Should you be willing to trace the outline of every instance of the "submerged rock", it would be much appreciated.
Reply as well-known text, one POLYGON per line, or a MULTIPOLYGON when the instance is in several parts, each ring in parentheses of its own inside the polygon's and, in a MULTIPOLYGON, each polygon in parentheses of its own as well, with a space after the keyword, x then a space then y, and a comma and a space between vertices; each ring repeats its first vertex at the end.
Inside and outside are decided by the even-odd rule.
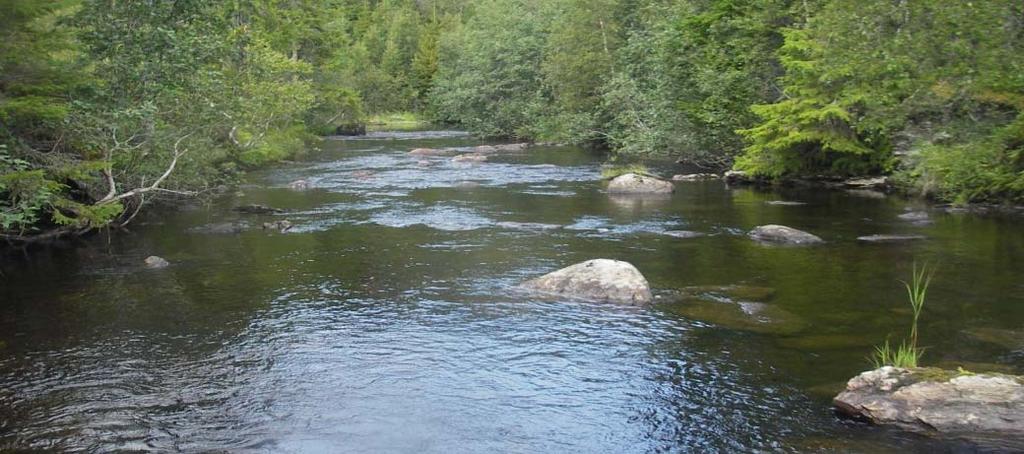
POLYGON ((966 336, 976 341, 990 344, 1002 347, 1011 350, 1024 350, 1024 330, 1017 330, 986 327, 968 329, 963 331, 966 336))
POLYGON ((251 205, 244 205, 234 208, 235 211, 246 214, 277 214, 285 212, 283 210, 267 206, 265 205, 253 204, 251 205))
POLYGON ((697 173, 693 174, 680 174, 672 176, 672 181, 685 182, 712 180, 720 179, 721 177, 719 175, 711 173, 697 173))
POLYGON ((542 231, 547 230, 555 230, 563 228, 563 225, 526 222, 503 221, 496 223, 496 226, 507 229, 524 230, 538 230, 542 231))
POLYGON ((460 181, 455 184, 454 187, 460 189, 474 189, 482 187, 482 183, 475 181, 460 181))
POLYGON ((442 156, 450 153, 446 150, 440 149, 426 148, 419 148, 411 150, 408 155, 418 156, 442 156))
POLYGON ((669 194, 675 191, 674 186, 669 182, 652 177, 632 173, 628 173, 617 177, 610 181, 608 187, 608 192, 616 194, 669 194))
POLYGON ((803 318, 777 305, 762 302, 723 300, 711 300, 691 298, 666 304, 665 309, 669 312, 688 318, 701 321, 720 326, 727 329, 777 335, 791 335, 801 332, 808 326, 803 318))
POLYGON ((594 301, 633 304, 646 304, 651 302, 653 298, 647 280, 632 264, 622 261, 606 259, 596 259, 573 265, 526 282, 521 285, 527 289, 548 294, 594 301))
POLYGON ((452 160, 453 163, 479 163, 486 162, 488 158, 486 155, 478 153, 473 153, 469 154, 466 154, 455 156, 452 160))
POLYGON ((926 239, 926 237, 922 235, 912 235, 890 234, 877 234, 875 235, 861 236, 856 239, 859 241, 873 243, 889 243, 922 240, 926 239))
POLYGON ((152 269, 159 269, 168 267, 171 263, 165 259, 158 256, 150 256, 143 260, 146 267, 152 269))
POLYGON ((880 191, 867 189, 849 189, 844 192, 850 195, 858 197, 874 199, 883 199, 887 197, 886 193, 880 191))
POLYGON ((310 187, 310 183, 304 179, 299 179, 301 180, 296 180, 288 184, 288 188, 294 190, 308 190, 310 187))
POLYGON ((219 223, 215 223, 194 227, 187 229, 187 233, 208 234, 236 234, 240 233, 246 229, 248 225, 243 223, 229 222, 223 222, 219 223))
POLYGON ((904 369, 886 366, 879 369, 862 373, 848 382, 845 390, 834 398, 833 403, 842 413, 864 419, 876 424, 890 425, 913 431, 989 441, 999 440, 1000 445, 1024 448, 1024 377, 996 374, 975 374, 931 368, 904 369))
POLYGON ((786 226, 776 225, 765 225, 757 227, 750 232, 749 236, 759 241, 786 244, 816 244, 824 242, 821 238, 812 234, 786 226))
POLYGON ((685 296, 702 298, 717 301, 722 301, 726 300, 735 301, 766 301, 772 299, 775 294, 775 288, 747 285, 727 285, 721 286, 708 285, 704 286, 696 286, 686 287, 679 290, 679 294, 685 296))
POLYGON ((278 220, 278 221, 263 223, 263 230, 277 230, 283 233, 287 231, 293 227, 293 224, 288 220, 278 220))
POLYGON ((677 238, 686 239, 702 237, 706 236, 706 234, 701 232, 690 231, 682 230, 672 230, 663 232, 664 235, 671 236, 677 238))
POLYGON ((926 222, 930 220, 929 216, 926 212, 916 211, 913 211, 905 213, 896 216, 901 220, 915 222, 926 222))
POLYGON ((511 144, 483 145, 472 148, 475 153, 486 153, 509 152, 513 152, 524 151, 529 147, 529 143, 515 143, 511 144))

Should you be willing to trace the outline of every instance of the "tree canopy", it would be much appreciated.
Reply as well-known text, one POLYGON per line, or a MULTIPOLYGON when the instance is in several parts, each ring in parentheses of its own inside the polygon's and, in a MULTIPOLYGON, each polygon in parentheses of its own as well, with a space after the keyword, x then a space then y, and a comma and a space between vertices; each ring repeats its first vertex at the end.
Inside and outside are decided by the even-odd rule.
POLYGON ((210 191, 232 180, 239 172, 315 148, 316 137, 363 121, 370 115, 403 111, 461 127, 481 136, 557 141, 608 148, 615 156, 670 157, 718 170, 734 168, 770 178, 825 174, 838 175, 894 174, 906 187, 943 200, 1024 202, 1024 4, 1009 0, 944 1, 759 0, 265 0, 128 2, 111 0, 0 0, 0 232, 11 238, 56 231, 74 231, 127 222, 147 202, 210 191))

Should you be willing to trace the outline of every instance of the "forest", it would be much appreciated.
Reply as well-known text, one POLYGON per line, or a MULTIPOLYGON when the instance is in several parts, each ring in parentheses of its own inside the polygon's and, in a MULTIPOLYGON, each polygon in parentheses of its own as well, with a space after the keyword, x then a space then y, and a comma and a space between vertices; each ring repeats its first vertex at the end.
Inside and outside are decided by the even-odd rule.
POLYGON ((32 239, 128 224, 144 205, 221 191, 246 171, 315 150, 319 137, 361 128, 374 115, 402 112, 488 138, 570 143, 607 150, 612 160, 674 159, 715 171, 734 169, 771 180, 812 175, 891 175, 907 193, 956 204, 1024 202, 1024 3, 1011 0, 938 1, 934 0, 229 0, 214 2, 199 0, 0 0, 0 232, 9 240, 32 239))

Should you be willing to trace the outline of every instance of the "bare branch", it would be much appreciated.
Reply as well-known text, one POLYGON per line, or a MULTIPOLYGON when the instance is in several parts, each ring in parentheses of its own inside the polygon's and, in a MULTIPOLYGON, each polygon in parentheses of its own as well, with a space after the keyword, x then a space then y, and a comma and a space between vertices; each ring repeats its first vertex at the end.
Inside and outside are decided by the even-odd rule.
POLYGON ((139 195, 148 192, 162 190, 159 186, 169 177, 174 170, 180 157, 184 155, 189 150, 180 148, 181 143, 187 138, 191 136, 192 132, 179 138, 174 145, 174 153, 172 159, 164 173, 149 186, 134 189, 130 191, 111 197, 100 200, 96 204, 105 204, 114 202, 139 195))

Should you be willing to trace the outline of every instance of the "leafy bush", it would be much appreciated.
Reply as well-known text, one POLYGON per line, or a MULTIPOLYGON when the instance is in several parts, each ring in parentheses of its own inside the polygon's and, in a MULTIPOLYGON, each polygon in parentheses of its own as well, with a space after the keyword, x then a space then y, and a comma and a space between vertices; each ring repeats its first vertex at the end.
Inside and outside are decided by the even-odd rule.
POLYGON ((307 148, 306 141, 313 139, 312 135, 308 133, 303 125, 295 125, 284 129, 273 129, 267 132, 265 137, 260 140, 257 145, 240 153, 239 158, 240 162, 249 167, 256 167, 270 163, 292 158, 303 154, 307 148))

